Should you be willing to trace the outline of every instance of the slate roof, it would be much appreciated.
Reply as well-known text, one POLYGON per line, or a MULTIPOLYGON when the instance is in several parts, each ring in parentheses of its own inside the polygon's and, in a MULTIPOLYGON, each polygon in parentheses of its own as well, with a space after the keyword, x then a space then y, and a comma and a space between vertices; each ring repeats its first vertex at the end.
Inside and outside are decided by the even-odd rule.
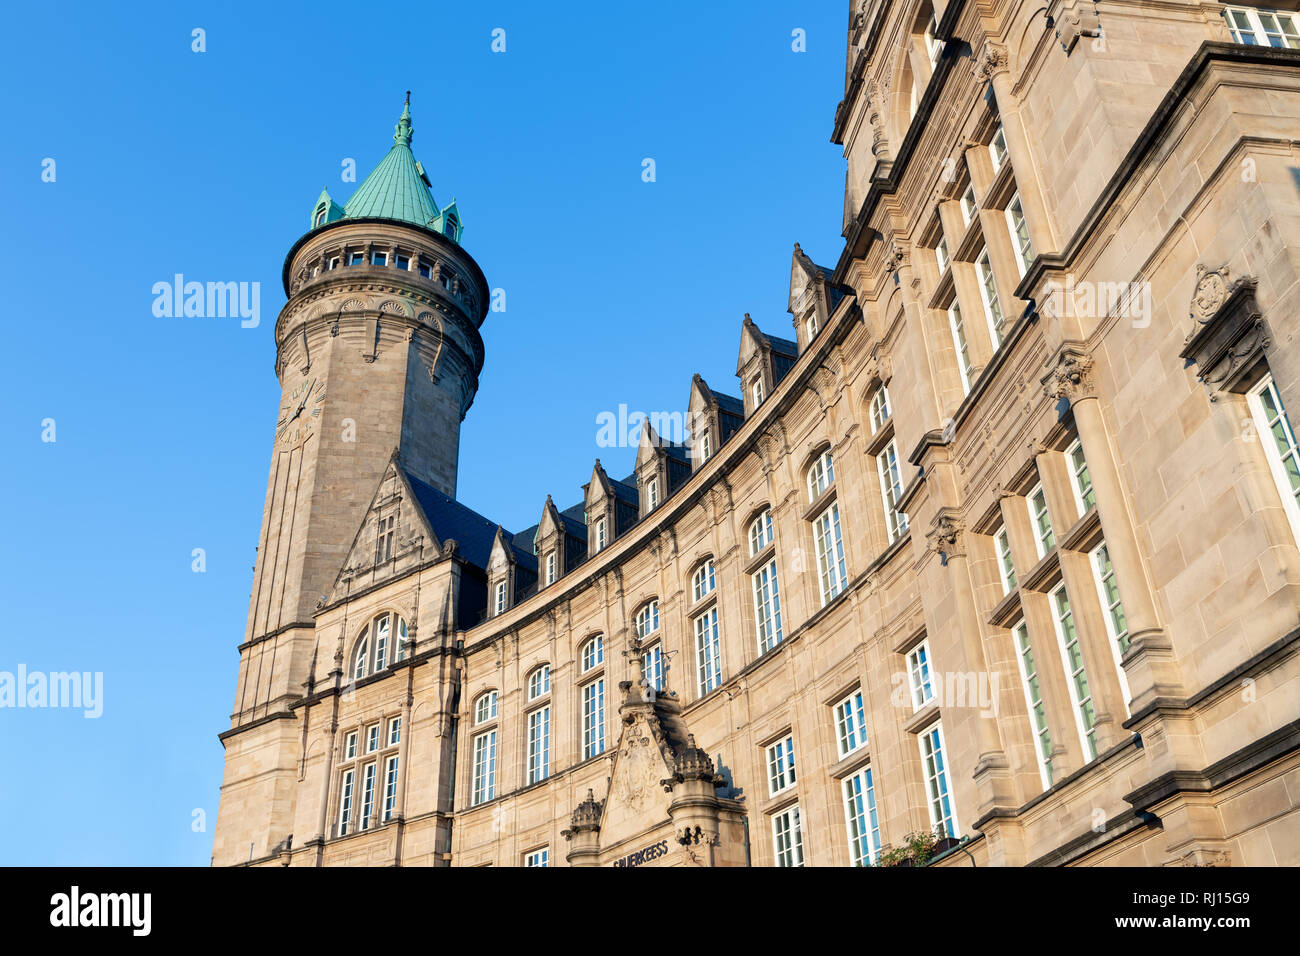
MULTIPOLYGON (((457 541, 461 555, 469 562, 483 569, 487 568, 498 525, 432 487, 407 471, 404 474, 440 543, 452 538, 457 541)), ((532 558, 530 545, 528 557, 532 558)))

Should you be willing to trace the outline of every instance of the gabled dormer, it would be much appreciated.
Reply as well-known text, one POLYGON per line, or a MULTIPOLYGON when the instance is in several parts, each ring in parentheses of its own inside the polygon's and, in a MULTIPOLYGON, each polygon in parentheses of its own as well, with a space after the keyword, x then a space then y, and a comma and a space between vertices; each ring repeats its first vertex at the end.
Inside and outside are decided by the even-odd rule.
POLYGON ((344 209, 335 202, 330 196, 327 189, 323 188, 313 207, 311 218, 310 228, 314 229, 344 217, 344 209))
POLYGON ((688 405, 689 445, 692 470, 698 470, 743 423, 745 411, 742 401, 734 397, 712 391, 698 373, 693 376, 688 405))
POLYGON ((638 497, 634 474, 621 481, 609 478, 598 458, 589 482, 583 486, 586 517, 588 554, 594 554, 604 549, 636 523, 638 515, 638 497))
POLYGON ((439 216, 433 225, 434 230, 441 233, 454 242, 459 243, 463 231, 463 227, 455 198, 448 206, 442 208, 439 216))
POLYGON ((843 291, 829 283, 830 270, 814 264, 796 242, 792 257, 790 288, 787 310, 791 313, 800 352, 806 349, 825 325, 838 301, 842 298, 843 291))
POLYGON ((742 325, 742 333, 736 375, 740 379, 743 398, 743 408, 746 416, 751 415, 769 396, 793 366, 798 356, 798 344, 792 341, 764 334, 746 312, 742 325))
POLYGON ((536 551, 538 566, 538 588, 544 588, 557 582, 559 578, 585 560, 587 552, 587 531, 582 515, 585 506, 579 505, 560 511, 548 494, 536 533, 536 551))
POLYGON ((487 569, 488 585, 488 602, 487 613, 489 617, 503 613, 515 604, 518 579, 519 561, 514 549, 512 536, 498 526, 492 548, 487 569))
POLYGON ((664 441, 647 420, 642 425, 634 474, 636 478, 639 502, 639 515, 643 517, 658 508, 676 488, 680 486, 690 475, 691 469, 687 446, 664 441))

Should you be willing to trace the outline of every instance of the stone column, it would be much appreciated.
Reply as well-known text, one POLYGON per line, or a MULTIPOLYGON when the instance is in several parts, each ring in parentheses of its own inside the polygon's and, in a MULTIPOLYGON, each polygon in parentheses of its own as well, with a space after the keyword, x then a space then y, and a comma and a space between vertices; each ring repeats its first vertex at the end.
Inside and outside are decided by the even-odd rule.
POLYGON ((1081 348, 1068 342, 1061 347, 1055 367, 1042 379, 1048 397, 1069 400, 1095 493, 1096 505, 1128 625, 1130 648, 1122 661, 1132 696, 1131 711, 1137 713, 1158 699, 1183 695, 1182 679, 1170 640, 1161 625, 1153 593, 1137 541, 1135 526, 1096 394, 1092 358, 1081 348))
POLYGON ((689 859, 698 866, 712 866, 714 849, 719 842, 718 805, 716 789, 725 783, 725 778, 715 773, 713 762, 706 752, 697 747, 693 735, 688 735, 688 745, 675 759, 673 776, 661 782, 665 790, 674 795, 669 810, 674 832, 674 841, 685 848, 689 859))
POLYGON ((563 830, 561 835, 572 844, 566 858, 571 866, 595 867, 599 865, 599 840, 600 820, 603 812, 604 801, 595 801, 593 791, 589 789, 586 799, 574 810, 570 829, 563 830))

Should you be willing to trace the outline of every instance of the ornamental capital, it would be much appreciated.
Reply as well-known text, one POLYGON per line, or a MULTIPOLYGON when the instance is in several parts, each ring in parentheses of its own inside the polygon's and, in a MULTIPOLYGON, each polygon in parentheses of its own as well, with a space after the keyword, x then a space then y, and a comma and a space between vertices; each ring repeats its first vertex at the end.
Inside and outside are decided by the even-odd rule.
POLYGON ((1056 365, 1041 380, 1045 395, 1050 399, 1066 398, 1071 402, 1084 398, 1095 397, 1095 381, 1092 373, 1094 362, 1088 353, 1077 347, 1067 344, 1059 351, 1056 365))
POLYGON ((934 518, 926 535, 929 549, 939 554, 945 565, 949 558, 963 556, 965 552, 961 547, 961 537, 964 527, 955 509, 941 508, 934 518))
POLYGON ((991 81, 995 75, 1008 71, 1008 56, 1005 48, 996 44, 988 43, 977 61, 975 69, 975 76, 982 81, 991 81))

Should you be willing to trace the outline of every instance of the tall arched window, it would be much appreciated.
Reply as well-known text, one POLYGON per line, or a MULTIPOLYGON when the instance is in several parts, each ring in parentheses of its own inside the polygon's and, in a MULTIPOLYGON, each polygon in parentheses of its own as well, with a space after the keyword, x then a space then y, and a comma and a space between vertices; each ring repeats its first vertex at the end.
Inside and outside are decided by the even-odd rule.
POLYGON ((375 617, 363 630, 354 650, 352 669, 353 678, 358 679, 381 670, 393 663, 406 659, 408 648, 408 627, 403 617, 392 613, 386 612, 375 617))

